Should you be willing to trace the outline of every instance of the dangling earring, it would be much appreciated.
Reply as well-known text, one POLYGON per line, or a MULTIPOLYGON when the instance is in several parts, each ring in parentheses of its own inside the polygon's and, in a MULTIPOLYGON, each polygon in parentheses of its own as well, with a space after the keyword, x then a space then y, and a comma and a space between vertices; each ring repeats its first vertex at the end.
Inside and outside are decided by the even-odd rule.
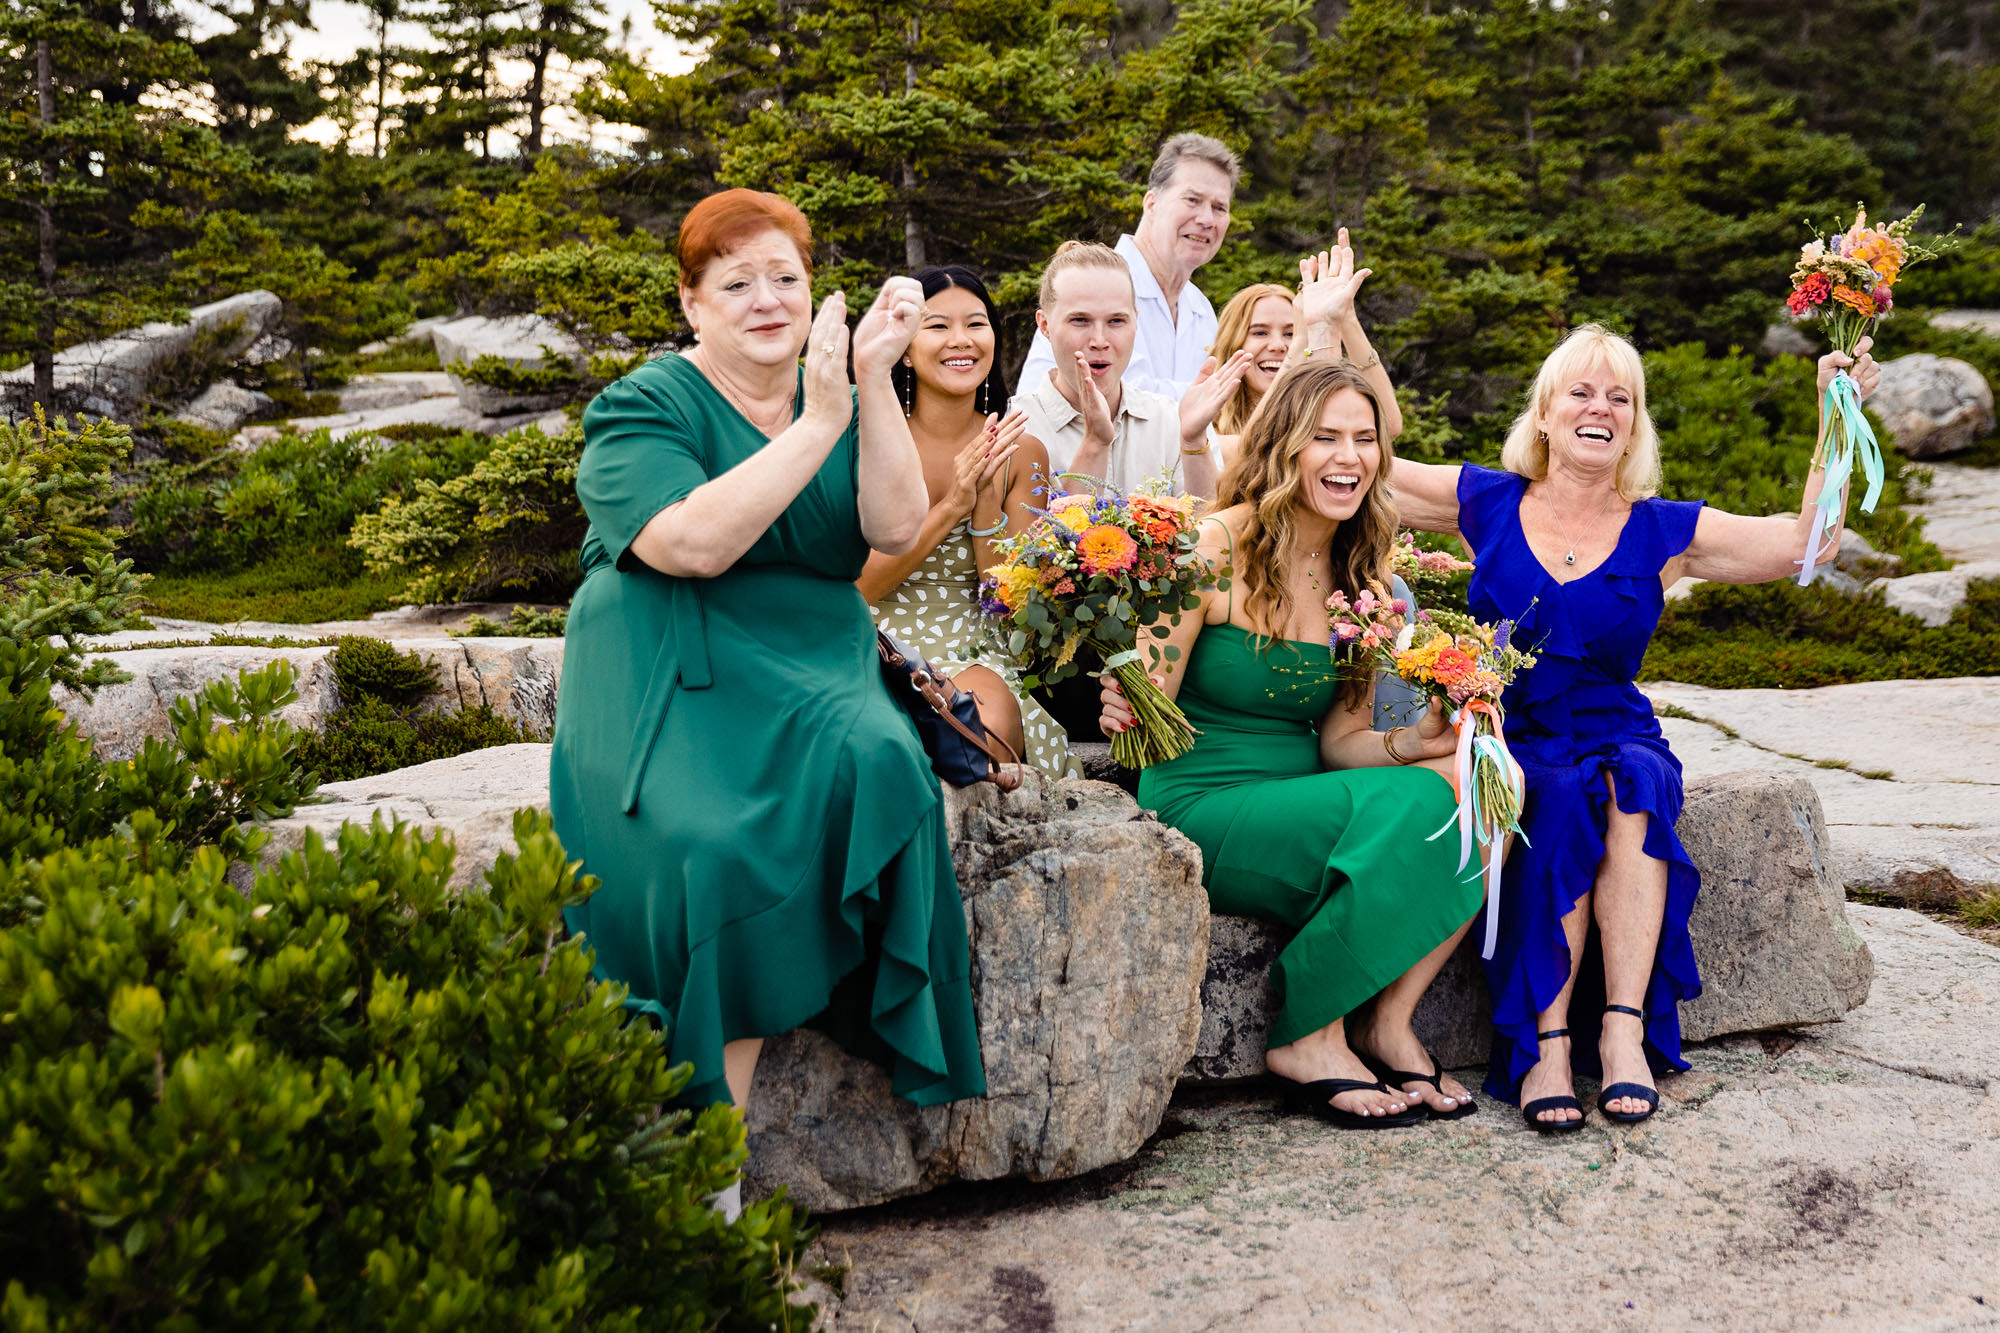
POLYGON ((903 397, 906 418, 910 417, 913 413, 915 378, 913 371, 913 362, 906 356, 901 364, 912 372, 908 375, 903 397))
POLYGON ((982 416, 986 414, 987 386, 983 381, 978 390, 976 406, 976 411, 982 416))
POLYGON ((1537 442, 1539 446, 1546 450, 1550 445, 1550 441, 1545 431, 1537 431, 1537 442))

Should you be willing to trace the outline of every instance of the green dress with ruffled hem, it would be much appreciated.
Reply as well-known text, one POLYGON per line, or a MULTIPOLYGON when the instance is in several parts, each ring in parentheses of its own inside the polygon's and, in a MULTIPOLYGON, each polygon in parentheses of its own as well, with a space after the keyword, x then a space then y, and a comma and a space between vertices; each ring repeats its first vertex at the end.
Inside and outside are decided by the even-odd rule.
POLYGON ((566 850, 603 885, 564 919, 595 950, 597 975, 628 987, 627 1006, 665 1025, 671 1060, 695 1066, 685 1102, 729 1101, 721 1057, 724 1043, 813 1025, 888 1068, 896 1095, 925 1106, 984 1093, 965 921, 950 857, 939 787, 912 724, 881 683, 871 613, 855 584, 868 553, 857 510, 858 437, 852 423, 815 477, 733 568, 715 579, 676 579, 644 565, 628 548, 653 515, 754 454, 767 440, 682 356, 656 359, 603 391, 586 413, 577 488, 591 525, 581 554, 586 577, 571 606, 551 762, 551 811, 566 850))
POLYGON ((1285 1046, 1341 1018, 1375 995, 1463 926, 1483 901, 1477 863, 1459 873, 1457 835, 1428 839, 1457 808, 1450 783, 1433 769, 1387 766, 1328 771, 1320 763, 1318 726, 1334 703, 1339 672, 1325 644, 1266 640, 1225 622, 1204 627, 1188 656, 1177 702, 1199 734, 1186 754, 1141 772, 1138 801, 1194 841, 1202 852, 1204 882, 1214 912, 1270 920, 1297 930, 1270 970, 1280 1007, 1267 1046, 1285 1046))

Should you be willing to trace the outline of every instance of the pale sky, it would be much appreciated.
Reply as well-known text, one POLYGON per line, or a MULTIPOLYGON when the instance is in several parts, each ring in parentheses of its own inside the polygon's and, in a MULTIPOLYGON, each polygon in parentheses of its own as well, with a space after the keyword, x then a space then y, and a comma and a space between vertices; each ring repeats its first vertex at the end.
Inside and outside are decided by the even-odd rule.
MULTIPOLYGON (((345 0, 312 0, 313 29, 292 32, 288 47, 298 60, 342 61, 375 44, 374 19, 365 6, 345 0)), ((657 31, 649 0, 607 0, 608 26, 617 40, 627 19, 632 23, 628 48, 648 68, 664 70, 688 69, 693 57, 657 31)), ((591 126, 560 104, 550 110, 546 133, 552 142, 592 142, 596 147, 613 148, 630 133, 615 127, 591 126)), ((183 2, 177 5, 198 38, 226 25, 206 6, 183 2)), ((389 25, 390 44, 413 48, 429 44, 421 23, 399 22, 389 25)), ((559 102, 598 68, 591 66, 553 71, 551 83, 559 102)), ((304 137, 330 144, 339 132, 331 121, 323 120, 305 128, 304 137)), ((528 71, 525 63, 514 69, 504 61, 499 69, 502 79, 525 84, 528 71)), ((495 134, 493 147, 496 152, 512 151, 513 135, 495 134)), ((368 142, 372 128, 364 122, 356 133, 361 143, 368 142)))

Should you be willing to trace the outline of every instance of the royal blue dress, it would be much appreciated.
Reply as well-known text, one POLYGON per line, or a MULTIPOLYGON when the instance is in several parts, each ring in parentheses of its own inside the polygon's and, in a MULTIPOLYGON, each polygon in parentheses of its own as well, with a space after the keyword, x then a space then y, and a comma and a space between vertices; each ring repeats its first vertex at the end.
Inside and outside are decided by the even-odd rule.
MULTIPOLYGON (((1470 611, 1482 621, 1514 620, 1514 641, 1539 659, 1511 685, 1504 698, 1506 740, 1525 771, 1527 791, 1522 829, 1504 873, 1497 949, 1486 965, 1494 1006, 1494 1038, 1486 1092, 1516 1102, 1521 1081, 1538 1060, 1537 1015, 1555 1001, 1571 971, 1562 918, 1592 889, 1604 850, 1610 774, 1621 810, 1650 815, 1644 851, 1669 866, 1663 929, 1645 1002, 1647 1055, 1655 1073, 1682 1069, 1678 1003, 1698 996, 1701 986, 1688 928, 1700 877, 1674 831, 1683 803, 1682 769, 1666 744, 1650 703, 1633 682, 1664 607, 1661 572, 1693 539, 1701 503, 1646 499, 1634 506, 1611 555, 1601 566, 1566 584, 1551 576, 1527 544, 1519 518, 1526 478, 1467 465, 1459 478, 1460 529, 1477 560, 1469 591, 1470 611)), ((1596 1037, 1604 1003, 1602 970, 1593 932, 1570 1008, 1575 1067, 1598 1074, 1596 1037)))

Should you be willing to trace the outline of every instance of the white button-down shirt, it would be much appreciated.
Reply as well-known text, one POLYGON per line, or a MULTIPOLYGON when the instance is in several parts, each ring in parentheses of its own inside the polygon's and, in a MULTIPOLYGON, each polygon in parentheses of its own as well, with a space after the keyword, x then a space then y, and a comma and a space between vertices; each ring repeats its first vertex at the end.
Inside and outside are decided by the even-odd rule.
MULTIPOLYGON (((1104 480, 1128 494, 1164 477, 1170 481, 1170 493, 1181 494, 1186 490, 1181 463, 1178 405, 1162 396, 1140 389, 1127 380, 1123 387, 1120 406, 1113 423, 1113 435, 1104 480)), ((1011 407, 1027 416, 1026 433, 1041 441, 1048 451, 1052 471, 1059 473, 1071 468, 1085 436, 1083 413, 1067 402, 1046 370, 1039 381, 1014 397, 1011 407)))
MULTIPOLYGON (((1164 292, 1141 253, 1134 236, 1125 233, 1114 248, 1129 267, 1136 295, 1137 329, 1132 358, 1123 376, 1124 384, 1167 397, 1177 403, 1201 369, 1217 334, 1218 320, 1210 300, 1190 281, 1181 287, 1177 312, 1172 314, 1164 292)), ((1023 369, 1017 393, 1024 393, 1042 380, 1054 363, 1053 350, 1046 336, 1037 331, 1023 369)))

